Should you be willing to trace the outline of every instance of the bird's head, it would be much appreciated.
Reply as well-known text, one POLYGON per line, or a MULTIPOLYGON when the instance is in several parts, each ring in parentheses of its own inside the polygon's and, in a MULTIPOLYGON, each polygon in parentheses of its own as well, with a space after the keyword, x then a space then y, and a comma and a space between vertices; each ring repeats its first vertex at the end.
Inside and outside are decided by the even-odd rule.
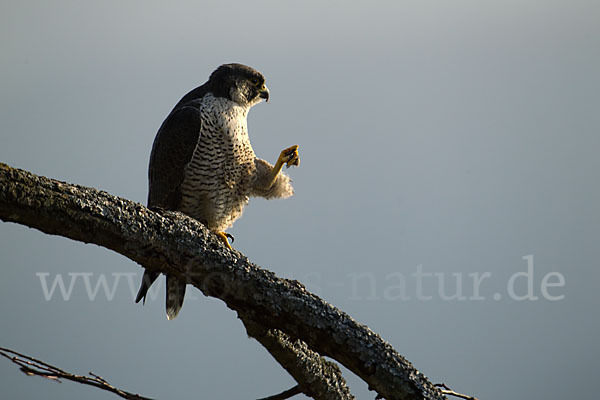
POLYGON ((269 91, 265 84, 265 77, 259 72, 250 67, 240 64, 224 64, 217 68, 211 75, 208 82, 209 88, 214 96, 226 98, 235 102, 244 107, 251 107, 264 99, 269 100, 269 91))

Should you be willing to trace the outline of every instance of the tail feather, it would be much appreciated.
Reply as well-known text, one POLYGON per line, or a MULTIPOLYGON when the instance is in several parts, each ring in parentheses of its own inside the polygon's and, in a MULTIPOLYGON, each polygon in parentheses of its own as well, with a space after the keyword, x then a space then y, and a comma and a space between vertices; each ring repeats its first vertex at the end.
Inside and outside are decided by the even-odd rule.
POLYGON ((166 281, 166 307, 167 319, 170 320, 174 319, 178 314, 181 309, 183 304, 186 287, 186 281, 171 276, 167 276, 166 281))
POLYGON ((143 304, 145 304, 145 300, 149 289, 159 276, 161 273, 153 271, 146 269, 145 270, 140 287, 140 288, 136 297, 135 302, 138 303, 143 299, 143 304))

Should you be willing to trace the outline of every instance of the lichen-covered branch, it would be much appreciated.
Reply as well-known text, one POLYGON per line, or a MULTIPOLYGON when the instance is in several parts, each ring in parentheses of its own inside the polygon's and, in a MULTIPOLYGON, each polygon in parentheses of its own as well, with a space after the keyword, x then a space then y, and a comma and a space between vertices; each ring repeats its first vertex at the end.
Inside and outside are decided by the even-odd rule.
POLYGON ((274 274, 255 265, 239 252, 228 250, 198 222, 182 214, 174 212, 156 213, 139 204, 90 188, 65 183, 39 176, 0 163, 0 219, 33 227, 46 233, 59 235, 87 243, 93 243, 113 250, 148 268, 185 277, 206 295, 219 298, 240 315, 267 329, 275 329, 284 333, 294 340, 301 339, 313 351, 336 360, 360 377, 384 399, 444 399, 443 394, 406 360, 379 336, 347 315, 308 291, 300 282, 278 278, 274 274))
POLYGON ((328 399, 350 400, 354 399, 342 377, 340 368, 334 363, 328 361, 312 350, 302 340, 293 340, 286 334, 276 329, 267 329, 256 323, 241 317, 249 336, 253 337, 263 345, 292 377, 298 382, 305 382, 298 388, 301 392, 315 399, 328 399))

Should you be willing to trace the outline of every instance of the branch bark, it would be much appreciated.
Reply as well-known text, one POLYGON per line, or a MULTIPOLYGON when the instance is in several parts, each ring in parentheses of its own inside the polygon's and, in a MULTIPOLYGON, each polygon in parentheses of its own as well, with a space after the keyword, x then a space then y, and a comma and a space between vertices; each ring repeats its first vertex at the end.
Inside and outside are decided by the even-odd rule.
POLYGON ((243 317, 241 317, 249 335, 259 341, 294 379, 298 382, 303 382, 299 387, 302 393, 316 399, 343 399, 354 400, 341 374, 340 368, 334 363, 327 361, 317 353, 308 348, 306 343, 300 340, 293 340, 286 334, 276 329, 268 329, 243 317))
POLYGON ((49 234, 59 235, 83 242, 96 244, 115 251, 148 268, 183 277, 208 296, 219 298, 235 311, 245 324, 249 334, 259 340, 297 381, 304 392, 319 399, 345 399, 346 387, 331 395, 312 392, 316 381, 328 385, 334 375, 336 384, 342 384, 341 374, 320 356, 327 356, 341 363, 361 378, 382 397, 389 400, 424 399, 445 399, 443 393, 378 335, 346 314, 311 293, 299 282, 280 278, 252 263, 241 253, 229 250, 200 223, 180 213, 174 212, 156 213, 139 204, 95 189, 58 181, 0 164, 0 219, 29 226, 49 234), (306 359, 308 366, 301 366, 306 359))

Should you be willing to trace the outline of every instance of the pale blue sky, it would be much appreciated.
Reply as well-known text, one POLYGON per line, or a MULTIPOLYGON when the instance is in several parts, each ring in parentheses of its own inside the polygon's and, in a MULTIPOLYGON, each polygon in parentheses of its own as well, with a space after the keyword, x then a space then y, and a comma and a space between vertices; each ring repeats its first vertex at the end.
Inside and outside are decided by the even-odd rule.
MULTIPOLYGON (((593 398, 598 365, 598 308, 600 216, 598 183, 600 134, 600 7, 596 1, 405 1, 333 2, 103 1, 2 1, 0 9, 0 161, 53 178, 94 187, 145 203, 147 162, 154 134, 174 104, 189 90, 204 82, 215 67, 224 62, 242 62, 263 71, 272 94, 271 103, 257 105, 248 116, 251 140, 258 155, 273 161, 284 146, 300 144, 301 168, 290 169, 297 195, 285 201, 253 200, 230 232, 236 237, 235 247, 261 266, 307 284, 310 289, 382 335, 430 379, 486 400, 513 398, 593 398), (507 285, 514 273, 527 271, 527 255, 533 255, 533 300, 511 300, 507 285), (447 295, 455 292, 454 278, 460 276, 465 300, 444 300, 438 289, 439 275, 423 278, 422 292, 432 300, 418 300, 416 272, 442 275, 447 295), (540 289, 544 276, 557 271, 564 279, 564 286, 548 288, 548 293, 563 300, 547 301, 540 289), (490 274, 480 284, 480 300, 474 300, 472 274, 490 274)), ((2 223, 0 227, 0 263, 4 275, 0 283, 0 344, 77 372, 94 371, 121 388, 161 399, 211 398, 244 399, 262 397, 292 387, 293 381, 255 341, 247 339, 240 321, 221 303, 190 289, 180 316, 172 322, 164 318, 164 280, 157 299, 143 306, 135 304, 124 276, 110 302, 102 293, 90 302, 81 275, 68 302, 56 294, 47 302, 37 273, 61 274, 68 283, 69 273, 105 274, 112 285, 114 274, 136 274, 135 287, 142 272, 138 265, 105 249, 39 233, 26 227, 2 223)), ((7 362, 0 361, 0 398, 113 399, 113 395, 71 383, 59 384, 25 376, 7 362)), ((359 399, 375 398, 359 380, 346 371, 350 386, 359 399)), ((515 292, 522 295, 528 290, 524 278, 516 278, 515 292)))

